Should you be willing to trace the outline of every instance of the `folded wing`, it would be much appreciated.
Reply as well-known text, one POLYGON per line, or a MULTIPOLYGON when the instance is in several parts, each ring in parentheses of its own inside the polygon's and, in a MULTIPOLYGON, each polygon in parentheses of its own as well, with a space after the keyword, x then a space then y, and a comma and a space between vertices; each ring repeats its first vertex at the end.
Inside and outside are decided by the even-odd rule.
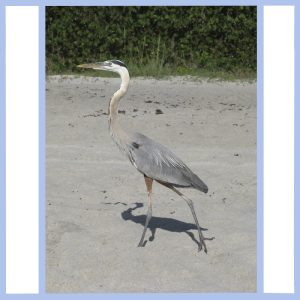
POLYGON ((130 149, 128 153, 129 158, 132 163, 140 172, 153 179, 168 183, 178 187, 190 187, 195 188, 205 193, 208 191, 207 185, 183 163, 181 159, 179 158, 166 147, 139 133, 132 134, 132 141, 130 145, 128 145, 130 149))

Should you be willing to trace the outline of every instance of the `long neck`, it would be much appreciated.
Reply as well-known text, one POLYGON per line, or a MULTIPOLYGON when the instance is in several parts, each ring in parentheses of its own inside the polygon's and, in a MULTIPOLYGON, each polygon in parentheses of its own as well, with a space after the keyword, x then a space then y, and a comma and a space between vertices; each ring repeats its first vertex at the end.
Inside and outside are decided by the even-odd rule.
POLYGON ((110 132, 112 136, 118 144, 119 144, 122 140, 127 138, 127 135, 124 130, 123 130, 119 124, 118 117, 118 108, 120 101, 122 98, 126 93, 127 92, 130 78, 127 69, 124 68, 120 73, 119 73, 121 77, 121 84, 119 90, 116 91, 113 95, 110 101, 109 108, 109 126, 110 132))

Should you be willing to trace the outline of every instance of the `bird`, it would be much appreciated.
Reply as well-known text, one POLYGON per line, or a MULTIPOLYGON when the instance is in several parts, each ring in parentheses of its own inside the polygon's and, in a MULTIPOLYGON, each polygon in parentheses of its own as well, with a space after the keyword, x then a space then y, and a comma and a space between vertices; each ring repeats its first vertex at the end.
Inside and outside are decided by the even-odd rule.
POLYGON ((145 247, 144 241, 149 222, 152 216, 152 186, 154 181, 172 190, 177 194, 188 204, 198 231, 199 238, 198 247, 198 251, 204 250, 207 254, 207 247, 205 241, 214 239, 214 237, 208 238, 203 235, 202 231, 207 229, 200 227, 194 208, 193 201, 184 195, 178 188, 193 188, 204 193, 208 193, 208 187, 187 165, 170 150, 166 147, 141 133, 125 131, 119 122, 118 115, 118 109, 120 101, 124 97, 128 90, 130 78, 128 69, 124 62, 116 59, 99 62, 79 64, 77 67, 81 68, 108 71, 119 74, 121 81, 120 87, 112 96, 109 103, 108 114, 109 131, 112 138, 116 144, 127 157, 133 166, 143 175, 147 191, 148 204, 146 220, 144 226, 141 238, 137 247, 145 247))

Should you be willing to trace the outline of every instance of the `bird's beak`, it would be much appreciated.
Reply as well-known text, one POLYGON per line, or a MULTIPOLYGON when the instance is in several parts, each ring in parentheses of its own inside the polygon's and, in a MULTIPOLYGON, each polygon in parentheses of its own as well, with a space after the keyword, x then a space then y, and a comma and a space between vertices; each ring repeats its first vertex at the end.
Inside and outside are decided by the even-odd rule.
POLYGON ((77 67, 82 68, 97 69, 99 69, 103 66, 102 63, 86 63, 88 64, 83 64, 77 65, 77 67))

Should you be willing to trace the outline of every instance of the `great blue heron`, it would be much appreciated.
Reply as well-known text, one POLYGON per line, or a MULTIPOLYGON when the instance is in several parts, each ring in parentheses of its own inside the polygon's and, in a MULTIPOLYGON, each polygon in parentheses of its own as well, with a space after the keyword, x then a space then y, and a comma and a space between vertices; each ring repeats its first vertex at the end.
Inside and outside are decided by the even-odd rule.
POLYGON ((145 182, 148 194, 148 207, 146 220, 140 241, 138 245, 140 247, 144 246, 144 239, 147 228, 152 215, 152 208, 151 197, 153 180, 171 189, 186 201, 191 211, 199 233, 199 237, 198 252, 203 248, 206 254, 207 250, 205 240, 211 240, 214 238, 207 238, 202 235, 202 229, 199 225, 192 201, 180 192, 177 188, 194 188, 207 194, 208 190, 207 185, 195 174, 174 154, 167 148, 144 135, 140 133, 134 133, 126 132, 121 126, 118 121, 118 106, 121 99, 127 92, 130 78, 128 70, 125 64, 118 60, 108 60, 103 62, 89 63, 80 65, 77 67, 116 72, 121 76, 121 84, 119 89, 113 95, 109 104, 109 128, 111 136, 117 145, 126 155, 135 168, 144 175, 145 182))

